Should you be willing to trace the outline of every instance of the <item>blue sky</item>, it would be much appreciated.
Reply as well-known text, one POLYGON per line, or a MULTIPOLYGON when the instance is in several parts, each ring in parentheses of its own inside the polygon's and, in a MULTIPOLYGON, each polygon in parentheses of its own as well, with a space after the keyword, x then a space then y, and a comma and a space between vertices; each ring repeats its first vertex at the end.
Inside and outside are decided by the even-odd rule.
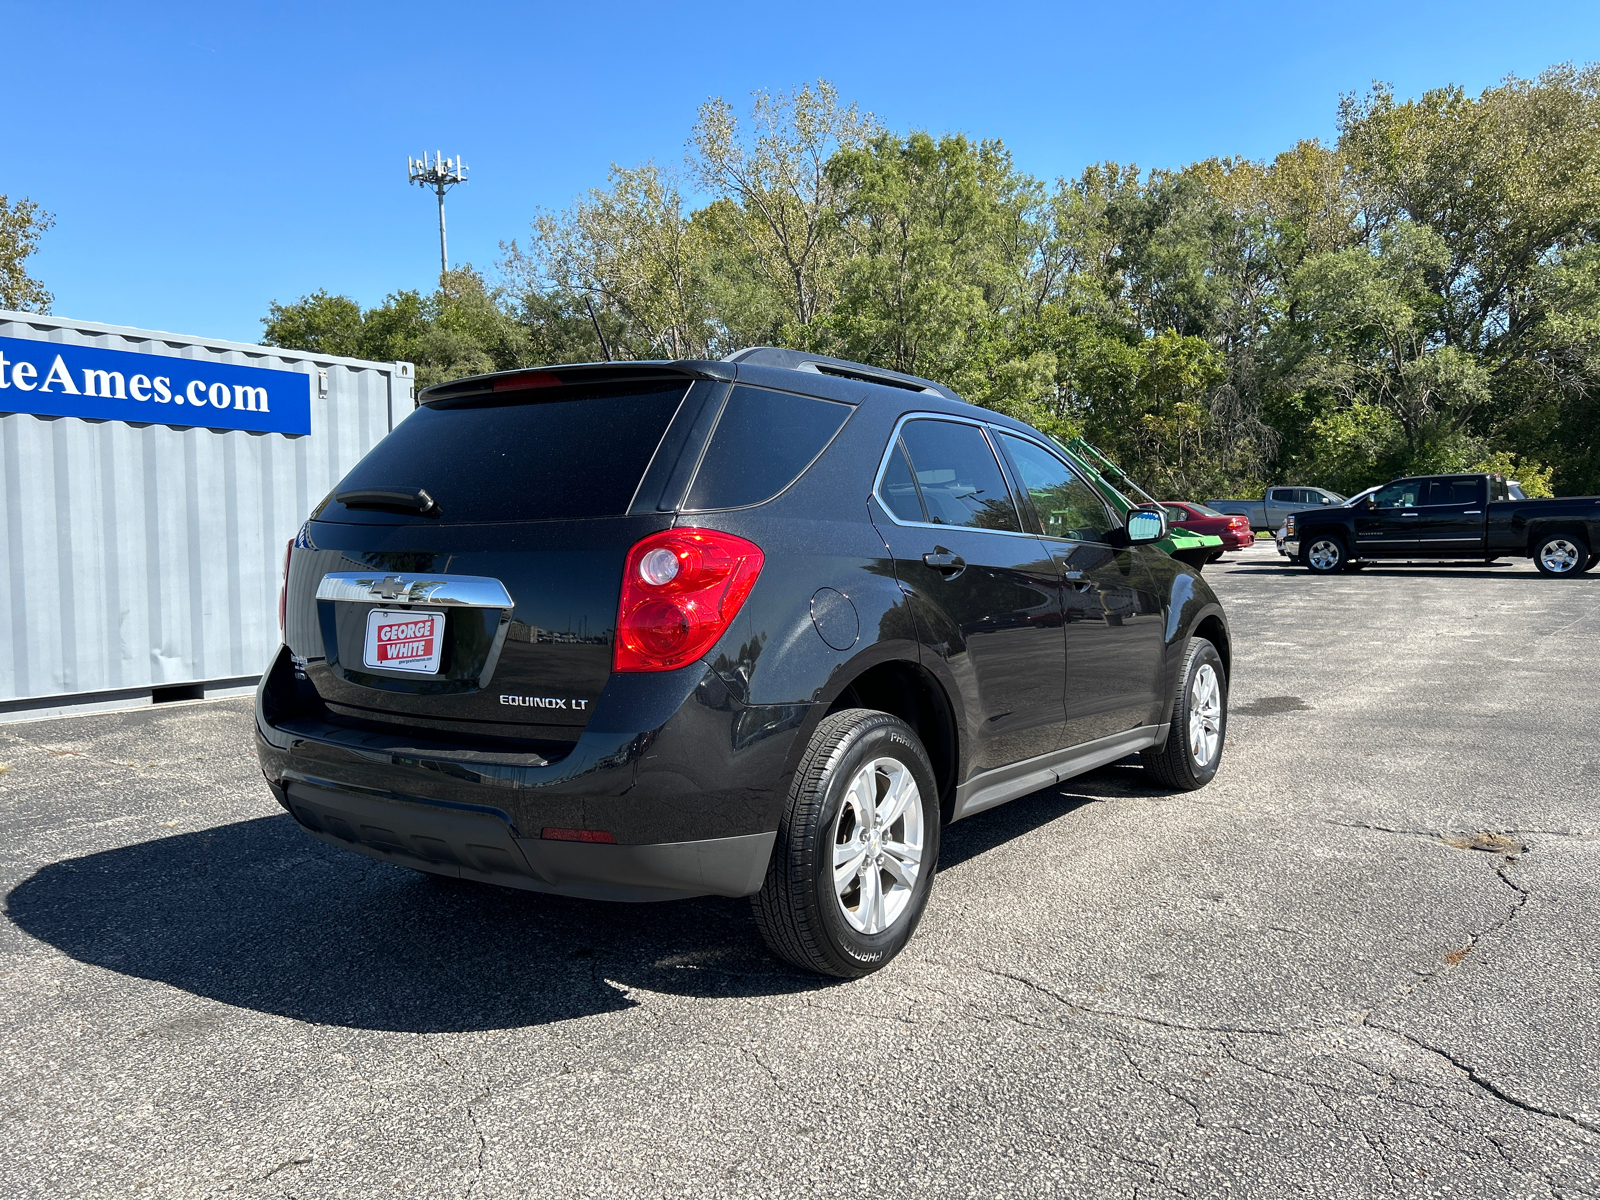
POLYGON ((1166 167, 1221 153, 1267 157, 1302 137, 1333 135, 1337 96, 1387 79, 1405 96, 1451 81, 1476 91, 1511 73, 1530 75, 1555 62, 1600 60, 1600 6, 1591 3, 1083 4, 415 4, 3 4, 9 102, 0 192, 35 198, 58 217, 31 269, 55 294, 58 315, 255 342, 267 306, 323 287, 372 304, 394 289, 433 286, 438 264, 432 197, 405 184, 406 155, 435 150, 466 156, 472 181, 448 200, 451 260, 491 268, 501 239, 522 238, 537 207, 560 207, 604 178, 609 163, 678 162, 700 101, 721 94, 743 111, 750 92, 824 77, 895 129, 957 130, 1005 139, 1023 169, 1050 178, 1105 158, 1166 167))

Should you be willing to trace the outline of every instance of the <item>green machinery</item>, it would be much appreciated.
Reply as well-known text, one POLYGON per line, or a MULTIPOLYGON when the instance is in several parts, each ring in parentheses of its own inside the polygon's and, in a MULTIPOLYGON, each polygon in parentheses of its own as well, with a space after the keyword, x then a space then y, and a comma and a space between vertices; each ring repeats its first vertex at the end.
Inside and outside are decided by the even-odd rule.
MULTIPOLYGON (((1137 507, 1112 481, 1114 479, 1142 498, 1142 504, 1160 503, 1094 446, 1081 437, 1075 437, 1064 443, 1056 441, 1071 458, 1085 468, 1092 481, 1125 519, 1128 512, 1137 507)), ((1154 544, 1174 558, 1200 569, 1221 551, 1222 543, 1219 537, 1194 533, 1181 528, 1170 527, 1167 536, 1154 544)))

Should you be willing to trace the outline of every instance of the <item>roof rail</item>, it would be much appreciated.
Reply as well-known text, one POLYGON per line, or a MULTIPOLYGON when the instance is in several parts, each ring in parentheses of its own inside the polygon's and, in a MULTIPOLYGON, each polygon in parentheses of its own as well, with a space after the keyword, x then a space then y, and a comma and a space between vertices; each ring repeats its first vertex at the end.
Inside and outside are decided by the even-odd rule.
POLYGON ((874 366, 786 348, 762 346, 745 348, 727 356, 723 361, 742 364, 806 371, 913 391, 933 394, 959 401, 960 397, 947 387, 930 380, 874 366))

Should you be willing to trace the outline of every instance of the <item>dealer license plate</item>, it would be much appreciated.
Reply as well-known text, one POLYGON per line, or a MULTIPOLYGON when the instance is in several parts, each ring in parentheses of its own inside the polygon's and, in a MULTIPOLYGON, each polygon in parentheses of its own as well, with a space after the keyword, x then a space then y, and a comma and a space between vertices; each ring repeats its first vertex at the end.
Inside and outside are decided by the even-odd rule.
POLYGON ((445 625, 445 613, 437 612, 374 610, 369 613, 366 631, 364 661, 366 667, 437 675, 440 665, 445 625))

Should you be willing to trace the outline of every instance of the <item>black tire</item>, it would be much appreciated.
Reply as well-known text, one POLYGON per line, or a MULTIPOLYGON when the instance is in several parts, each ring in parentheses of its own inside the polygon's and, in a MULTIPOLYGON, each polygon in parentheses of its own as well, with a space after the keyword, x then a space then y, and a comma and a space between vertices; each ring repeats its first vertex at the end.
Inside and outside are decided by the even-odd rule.
POLYGON ((1332 574, 1345 570, 1349 562, 1349 553, 1342 538, 1332 533, 1318 533, 1304 539, 1300 553, 1300 562, 1315 574, 1332 574))
POLYGON ((1588 558, 1584 566, 1580 569, 1580 573, 1586 573, 1592 570, 1598 565, 1600 565, 1600 553, 1591 553, 1588 558))
MULTIPOLYGON (((940 809, 936 780, 929 757, 913 730, 897 717, 873 710, 849 709, 825 717, 811 738, 792 783, 764 885, 752 899, 755 922, 773 953, 802 969, 843 978, 858 978, 878 969, 892 960, 909 941, 925 908, 937 861, 940 829, 940 809), (895 828, 909 834, 910 805, 917 805, 921 846, 920 861, 910 888, 895 897, 903 906, 881 931, 866 932, 852 924, 845 899, 834 887, 835 847, 852 844, 841 840, 849 817, 852 832, 859 832, 851 812, 843 812, 855 776, 883 761, 904 767, 917 791, 900 823, 893 824, 873 846, 891 844, 895 828)), ((889 853, 882 849, 875 861, 868 855, 857 875, 857 917, 866 911, 867 871, 889 853)), ((879 867, 874 879, 881 890, 885 876, 894 884, 892 867, 879 867)))
POLYGON ((1553 533, 1540 536, 1534 543, 1532 557, 1537 570, 1542 574, 1554 577, 1573 577, 1587 569, 1590 558, 1590 549, 1580 536, 1570 533, 1553 533))
POLYGON ((1142 765, 1164 786, 1184 792, 1204 787, 1215 776, 1226 742, 1228 681, 1224 665, 1214 645, 1206 638, 1192 637, 1188 643, 1173 702, 1170 729, 1164 744, 1141 752, 1142 765), (1209 667, 1217 689, 1218 710, 1214 724, 1215 743, 1204 762, 1200 761, 1191 744, 1191 719, 1196 699, 1196 682, 1204 667, 1209 667))

